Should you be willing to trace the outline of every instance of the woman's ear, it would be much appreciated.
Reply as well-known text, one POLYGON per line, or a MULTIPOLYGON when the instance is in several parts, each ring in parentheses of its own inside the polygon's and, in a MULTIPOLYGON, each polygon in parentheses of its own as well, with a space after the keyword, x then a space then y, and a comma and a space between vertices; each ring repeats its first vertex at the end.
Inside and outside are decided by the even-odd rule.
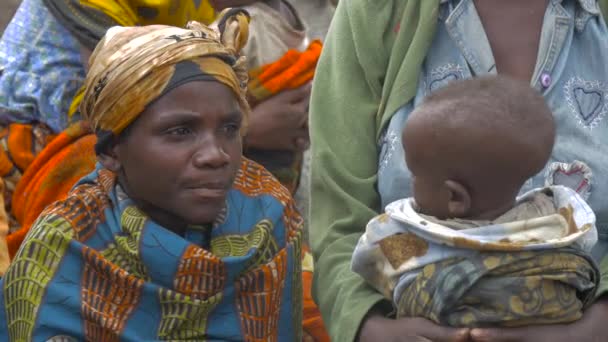
POLYGON ((449 216, 453 218, 462 218, 466 217, 470 214, 471 208, 471 196, 467 188, 460 183, 452 180, 448 180, 444 183, 449 192, 449 196, 448 207, 449 216))
POLYGON ((103 165, 103 167, 115 173, 119 172, 122 166, 120 161, 118 157, 118 144, 113 144, 111 147, 107 148, 105 152, 101 154, 99 154, 97 158, 99 162, 103 165))

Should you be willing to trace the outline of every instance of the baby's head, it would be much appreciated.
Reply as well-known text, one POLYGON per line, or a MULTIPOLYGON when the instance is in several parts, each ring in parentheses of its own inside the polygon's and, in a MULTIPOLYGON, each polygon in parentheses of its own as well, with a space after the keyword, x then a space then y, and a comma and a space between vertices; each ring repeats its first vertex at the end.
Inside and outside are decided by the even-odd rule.
POLYGON ((555 125, 552 114, 541 95, 526 84, 509 78, 493 76, 455 82, 431 94, 410 114, 403 132, 403 142, 407 165, 411 172, 414 197, 421 213, 441 218, 494 219, 513 207, 517 195, 525 181, 542 170, 550 157, 555 139, 555 125))

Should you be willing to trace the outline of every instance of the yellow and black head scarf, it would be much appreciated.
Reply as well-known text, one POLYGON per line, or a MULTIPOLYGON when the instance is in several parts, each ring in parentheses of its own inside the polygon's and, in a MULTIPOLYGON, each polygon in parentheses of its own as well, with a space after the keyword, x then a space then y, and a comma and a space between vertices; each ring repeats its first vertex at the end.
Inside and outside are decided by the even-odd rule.
POLYGON ((80 107, 81 113, 90 123, 98 138, 96 149, 97 153, 101 152, 142 113, 147 106, 169 91, 185 83, 198 80, 213 80, 224 84, 232 89, 246 118, 250 111, 246 98, 247 80, 246 62, 239 52, 247 41, 249 17, 245 11, 237 9, 224 11, 217 30, 195 22, 190 22, 186 29, 157 25, 138 27, 112 27, 97 46, 90 59, 90 68, 85 83, 84 97, 80 107))

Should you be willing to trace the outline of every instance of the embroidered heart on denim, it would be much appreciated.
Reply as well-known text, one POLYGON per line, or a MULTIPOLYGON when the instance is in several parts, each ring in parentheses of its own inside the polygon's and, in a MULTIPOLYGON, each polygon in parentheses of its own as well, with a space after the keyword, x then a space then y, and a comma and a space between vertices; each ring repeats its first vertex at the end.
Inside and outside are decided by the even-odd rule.
POLYGON ((429 91, 432 92, 445 86, 451 82, 458 80, 463 78, 463 71, 460 65, 456 64, 449 63, 433 69, 430 73, 429 91))
POLYGON ((546 185, 549 186, 556 185, 560 185, 568 187, 574 190, 586 200, 589 196, 591 191, 592 179, 592 171, 586 163, 579 161, 575 161, 569 164, 565 163, 552 163, 547 172, 546 185))
POLYGON ((449 84, 450 82, 455 81, 459 79, 458 75, 456 73, 452 73, 450 74, 444 75, 444 76, 438 79, 433 80, 430 84, 430 91, 432 92, 445 86, 449 84))
POLYGON ((574 91, 574 95, 579 112, 583 118, 583 119, 587 121, 591 118, 595 117, 599 112, 603 104, 602 97, 603 94, 601 92, 594 90, 588 91, 582 88, 576 88, 574 91))
POLYGON ((571 110, 581 124, 589 128, 595 127, 602 119, 608 110, 607 95, 608 92, 605 84, 598 81, 586 81, 579 78, 572 78, 565 85, 566 100, 571 110))

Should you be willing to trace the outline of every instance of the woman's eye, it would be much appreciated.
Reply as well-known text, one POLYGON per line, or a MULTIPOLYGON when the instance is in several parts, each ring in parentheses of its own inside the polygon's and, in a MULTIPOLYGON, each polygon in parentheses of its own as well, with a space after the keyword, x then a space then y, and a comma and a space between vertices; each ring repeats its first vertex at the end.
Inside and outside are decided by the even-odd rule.
POLYGON ((167 131, 168 134, 178 136, 191 134, 191 130, 189 128, 185 127, 176 127, 178 128, 171 129, 167 131))
POLYGON ((224 127, 225 132, 229 134, 233 134, 239 131, 240 130, 240 126, 236 124, 229 124, 224 127))

